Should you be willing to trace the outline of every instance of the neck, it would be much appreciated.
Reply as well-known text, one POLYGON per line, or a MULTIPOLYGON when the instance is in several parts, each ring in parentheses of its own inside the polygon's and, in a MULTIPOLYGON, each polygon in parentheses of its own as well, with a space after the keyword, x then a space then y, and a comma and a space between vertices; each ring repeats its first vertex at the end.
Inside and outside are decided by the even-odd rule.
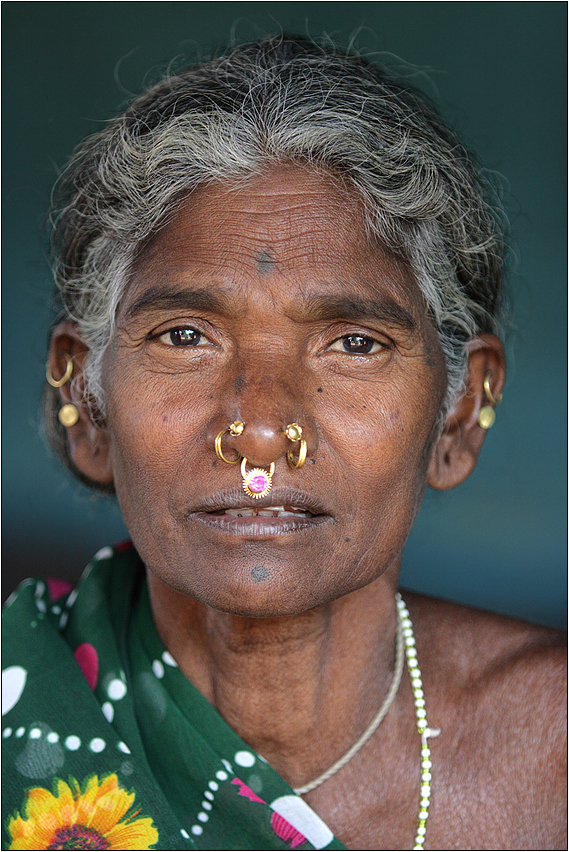
POLYGON ((293 786, 301 786, 325 770, 358 739, 384 700, 393 675, 396 630, 395 571, 331 603, 298 615, 278 618, 244 618, 216 611, 166 586, 149 572, 149 587, 154 618, 162 641, 176 660, 183 674, 197 687, 243 740, 258 752, 293 786))

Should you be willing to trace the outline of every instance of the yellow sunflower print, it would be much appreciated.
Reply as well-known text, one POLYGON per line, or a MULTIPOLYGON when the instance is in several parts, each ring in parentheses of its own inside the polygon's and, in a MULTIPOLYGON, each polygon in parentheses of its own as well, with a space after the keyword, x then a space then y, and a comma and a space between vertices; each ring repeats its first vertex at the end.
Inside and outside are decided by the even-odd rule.
POLYGON ((9 821, 8 828, 12 842, 8 849, 14 850, 150 850, 158 839, 158 833, 149 817, 137 818, 138 811, 123 819, 134 801, 135 793, 129 793, 119 786, 117 776, 112 774, 99 780, 97 775, 90 776, 84 783, 82 792, 79 783, 73 778, 69 778, 69 784, 59 779, 54 780, 55 795, 45 788, 37 787, 28 791, 22 810, 23 817, 18 813, 9 821))

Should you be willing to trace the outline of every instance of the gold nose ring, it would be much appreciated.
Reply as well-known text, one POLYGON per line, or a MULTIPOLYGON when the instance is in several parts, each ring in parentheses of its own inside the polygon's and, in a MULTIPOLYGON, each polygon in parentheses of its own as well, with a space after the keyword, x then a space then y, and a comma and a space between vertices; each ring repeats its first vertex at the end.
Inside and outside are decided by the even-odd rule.
POLYGON ((290 467, 294 469, 298 469, 302 467, 306 459, 307 451, 307 445, 306 440, 302 437, 303 431, 301 426, 295 422, 287 425, 286 429, 284 431, 285 436, 292 442, 295 443, 300 442, 299 455, 297 460, 295 462, 293 451, 288 451, 286 455, 287 461, 290 467))
POLYGON ((226 428, 220 431, 215 438, 215 451, 218 458, 228 464, 237 464, 242 460, 242 456, 239 453, 235 460, 228 460, 223 454, 221 443, 223 436, 228 432, 234 437, 239 437, 242 433, 245 427, 244 423, 237 420, 232 423, 226 428))

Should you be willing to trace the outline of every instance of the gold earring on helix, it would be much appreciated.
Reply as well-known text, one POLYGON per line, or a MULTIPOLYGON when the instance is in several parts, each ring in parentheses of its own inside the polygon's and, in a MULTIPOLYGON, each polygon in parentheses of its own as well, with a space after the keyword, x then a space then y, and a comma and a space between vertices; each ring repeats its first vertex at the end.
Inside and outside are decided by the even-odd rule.
MULTIPOLYGON (((236 464, 241 462, 242 485, 245 492, 248 496, 259 499, 267 495, 272 487, 272 479, 276 463, 271 463, 268 471, 259 467, 246 471, 247 458, 238 454, 236 459, 229 459, 224 456, 222 448, 222 437, 229 432, 232 437, 238 437, 244 432, 245 424, 241 421, 235 421, 218 433, 215 440, 215 451, 218 458, 228 464, 236 464)), ((306 442, 302 437, 302 429, 296 422, 287 426, 283 433, 293 442, 300 442, 299 457, 295 462, 292 450, 287 453, 287 462, 291 468, 298 469, 305 463, 307 448, 306 442)))
MULTIPOLYGON (((73 358, 65 351, 62 353, 66 361, 66 368, 61 378, 57 380, 53 377, 49 364, 46 367, 46 378, 49 384, 55 388, 59 388, 66 384, 72 376, 73 370, 73 358)), ((79 412, 76 406, 70 402, 61 407, 58 413, 58 418, 64 427, 70 427, 76 424, 79 419, 79 412)))
POLYGON ((478 423, 483 429, 487 430, 491 428, 494 423, 496 418, 495 407, 501 403, 503 398, 501 393, 494 396, 490 386, 490 382, 493 376, 493 372, 489 369, 485 375, 483 386, 489 404, 483 406, 480 410, 478 416, 478 423))

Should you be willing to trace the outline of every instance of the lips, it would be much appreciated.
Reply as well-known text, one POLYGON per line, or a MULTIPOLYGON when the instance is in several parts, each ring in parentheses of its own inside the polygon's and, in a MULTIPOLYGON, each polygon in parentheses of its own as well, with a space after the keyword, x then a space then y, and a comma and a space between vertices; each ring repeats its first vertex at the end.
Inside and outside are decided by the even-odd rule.
POLYGON ((304 492, 286 488, 272 489, 271 495, 259 500, 248 500, 241 490, 234 489, 223 491, 208 497, 187 513, 187 517, 218 531, 249 538, 259 538, 305 531, 333 521, 332 513, 316 498, 304 492))
POLYGON ((299 507, 289 506, 272 506, 262 509, 245 507, 233 508, 227 508, 223 514, 235 517, 313 517, 312 513, 299 507))

